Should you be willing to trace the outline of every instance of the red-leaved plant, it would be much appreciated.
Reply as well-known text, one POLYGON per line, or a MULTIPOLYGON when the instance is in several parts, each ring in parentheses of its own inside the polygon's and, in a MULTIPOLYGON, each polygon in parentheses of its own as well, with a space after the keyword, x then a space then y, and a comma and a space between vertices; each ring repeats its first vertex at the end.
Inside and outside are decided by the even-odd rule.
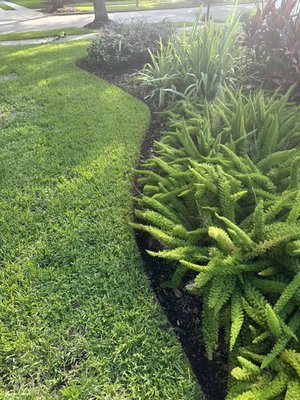
POLYGON ((275 0, 268 0, 264 8, 258 6, 256 13, 253 17, 245 16, 242 20, 243 28, 244 32, 242 42, 246 51, 246 62, 247 70, 268 88, 279 88, 284 92, 288 90, 290 86, 295 85, 294 97, 300 99, 300 23, 299 0, 282 0, 281 7, 276 7, 275 0))

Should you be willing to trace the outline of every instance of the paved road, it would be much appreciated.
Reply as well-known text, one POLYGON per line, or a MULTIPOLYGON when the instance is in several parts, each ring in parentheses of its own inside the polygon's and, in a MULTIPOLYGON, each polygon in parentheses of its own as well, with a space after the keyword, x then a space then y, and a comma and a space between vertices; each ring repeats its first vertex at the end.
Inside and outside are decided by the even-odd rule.
MULTIPOLYGON (((44 14, 40 12, 15 5, 7 1, 0 0, 0 2, 10 5, 17 10, 13 11, 4 11, 0 9, 0 33, 7 33, 54 29, 63 29, 69 27, 82 27, 93 20, 93 14, 75 15, 54 15, 44 14)), ((199 9, 195 8, 182 8, 180 9, 125 12, 116 12, 108 14, 111 20, 128 21, 132 19, 144 19, 150 22, 157 22, 167 18, 173 21, 193 21, 199 9)), ((232 15, 235 9, 235 5, 220 5, 211 7, 211 13, 215 18, 222 19, 232 15)), ((250 10, 256 6, 253 4, 245 4, 236 6, 236 12, 250 10)), ((203 14, 207 10, 203 8, 202 10, 203 14)))

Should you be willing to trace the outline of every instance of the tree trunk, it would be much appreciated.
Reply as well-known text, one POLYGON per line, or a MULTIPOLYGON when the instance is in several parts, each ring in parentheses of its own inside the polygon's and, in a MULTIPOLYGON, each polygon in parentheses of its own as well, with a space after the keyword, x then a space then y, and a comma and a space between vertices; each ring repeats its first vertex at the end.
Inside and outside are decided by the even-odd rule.
POLYGON ((61 0, 52 0, 51 2, 52 6, 52 10, 54 10, 54 11, 58 9, 59 8, 63 8, 63 1, 61 0))
POLYGON ((93 0, 94 10, 95 16, 93 24, 95 25, 104 23, 109 22, 109 20, 106 8, 105 1, 106 0, 93 0))
POLYGON ((207 4, 206 21, 208 21, 210 17, 210 16, 211 0, 209 0, 205 3, 207 4))

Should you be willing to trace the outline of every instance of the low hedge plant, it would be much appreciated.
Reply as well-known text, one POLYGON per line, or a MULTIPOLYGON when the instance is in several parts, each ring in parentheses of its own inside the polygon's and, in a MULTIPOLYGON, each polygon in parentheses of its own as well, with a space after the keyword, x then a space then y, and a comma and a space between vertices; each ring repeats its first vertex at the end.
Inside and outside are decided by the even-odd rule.
POLYGON ((172 32, 172 24, 166 20, 158 23, 148 23, 144 21, 134 21, 126 23, 112 23, 106 27, 102 28, 97 37, 91 44, 88 49, 88 61, 104 70, 115 70, 140 67, 150 60, 149 50, 154 51, 159 47, 159 43, 165 43, 172 32))

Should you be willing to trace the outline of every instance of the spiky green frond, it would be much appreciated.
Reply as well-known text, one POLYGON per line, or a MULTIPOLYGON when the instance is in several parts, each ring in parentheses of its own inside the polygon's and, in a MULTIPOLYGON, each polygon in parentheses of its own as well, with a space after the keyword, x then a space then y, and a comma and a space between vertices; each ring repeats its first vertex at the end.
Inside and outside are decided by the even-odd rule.
POLYGON ((231 296, 235 289, 236 279, 234 276, 227 277, 226 281, 220 277, 213 278, 210 288, 208 298, 208 304, 210 308, 213 308, 215 313, 218 313, 228 300, 231 296))
POLYGON ((152 226, 145 225, 133 223, 131 225, 134 229, 144 231, 148 233, 158 241, 162 243, 165 246, 169 246, 172 248, 181 247, 186 245, 185 241, 176 237, 172 236, 157 228, 152 226))
POLYGON ((270 305, 271 304, 267 304, 265 308, 266 312, 266 317, 268 325, 269 328, 272 334, 277 338, 279 338, 282 332, 282 329, 279 317, 277 316, 275 312, 270 305))
POLYGON ((230 229, 229 232, 234 233, 233 241, 237 241, 239 245, 243 246, 252 247, 253 243, 252 239, 250 238, 248 234, 231 221, 224 217, 217 215, 218 220, 219 219, 230 229))
POLYGON ((209 237, 210 237, 215 240, 220 247, 221 250, 226 254, 231 253, 234 248, 234 244, 227 233, 223 229, 216 227, 209 227, 208 233, 209 237))
POLYGON ((284 400, 300 400, 300 381, 294 380, 290 381, 289 381, 287 385, 287 390, 285 395, 284 400))
POLYGON ((240 332, 244 322, 244 313, 242 299, 240 294, 237 290, 232 297, 231 304, 231 320, 230 341, 230 351, 232 351, 240 332))
POLYGON ((287 221, 291 223, 295 223, 298 219, 300 214, 300 190, 299 190, 294 204, 293 205, 291 210, 290 211, 287 221))
POLYGON ((294 350, 284 350, 286 351, 282 352, 280 356, 283 361, 291 366, 295 371, 299 379, 300 379, 300 353, 298 353, 294 350))
MULTIPOLYGON (((291 339, 291 335, 283 334, 277 341, 270 352, 267 354, 263 361, 261 365, 262 368, 266 368, 280 353, 284 350, 291 339)), ((293 332, 296 332, 297 330, 300 326, 300 313, 298 312, 293 316, 291 320, 288 324, 288 328, 293 332)))
POLYGON ((251 234, 252 239, 256 241, 261 240, 264 234, 264 213, 263 200, 262 202, 261 200, 255 209, 253 215, 253 230, 251 234))
POLYGON ((203 306, 202 319, 202 325, 203 337, 207 353, 208 359, 211 360, 215 351, 217 347, 218 342, 219 324, 220 323, 219 318, 219 314, 214 313, 214 310, 209 307, 205 302, 203 306))
POLYGON ((145 221, 153 225, 166 231, 168 231, 172 230, 175 225, 173 221, 162 215, 158 212, 152 210, 146 209, 148 210, 136 210, 135 213, 138 219, 145 221))
POLYGON ((197 261, 204 262, 209 259, 203 250, 202 253, 198 246, 182 246, 172 250, 165 250, 156 252, 152 251, 147 251, 151 256, 156 257, 172 260, 174 260, 178 261, 182 259, 188 259, 192 261, 197 261))
POLYGON ((241 356, 238 356, 237 358, 242 367, 246 369, 247 370, 251 371, 251 373, 255 373, 256 374, 260 373, 261 370, 260 367, 255 364, 247 359, 241 356))
POLYGON ((176 223, 180 223, 181 221, 179 216, 166 205, 156 200, 153 197, 143 196, 142 197, 137 199, 140 205, 146 208, 149 208, 157 211, 162 215, 168 218, 176 223))
POLYGON ((276 312, 280 312, 283 308, 290 300, 295 295, 299 296, 300 284, 300 272, 299 272, 290 283, 286 286, 281 295, 277 301, 274 307, 274 311, 276 312))
POLYGON ((267 400, 276 399, 276 398, 284 393, 286 389, 288 381, 288 378, 286 374, 278 374, 272 381, 259 391, 256 394, 256 395, 255 399, 260 400, 267 400))

